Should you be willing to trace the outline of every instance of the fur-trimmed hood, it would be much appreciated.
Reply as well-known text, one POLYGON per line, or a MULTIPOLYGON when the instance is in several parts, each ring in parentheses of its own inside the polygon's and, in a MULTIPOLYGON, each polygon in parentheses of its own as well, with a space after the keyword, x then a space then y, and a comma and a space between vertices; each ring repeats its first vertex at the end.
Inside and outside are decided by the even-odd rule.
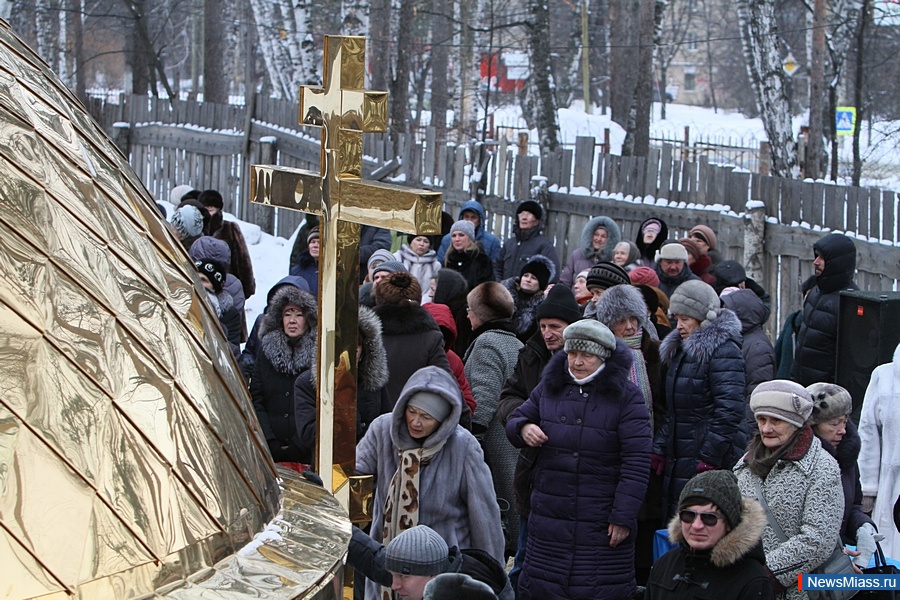
MULTIPOLYGON (((591 381, 587 386, 597 386, 599 392, 610 397, 622 398, 628 381, 633 360, 632 351, 621 340, 616 339, 616 347, 604 364, 604 368, 597 378, 591 381)), ((562 351, 553 355, 543 373, 542 378, 547 392, 554 397, 561 392, 566 385, 573 384, 574 380, 569 373, 567 360, 568 356, 566 352, 562 351)))
POLYGON ((591 260, 594 263, 602 261, 612 261, 615 247, 621 240, 621 231, 618 225, 610 218, 603 216, 598 216, 589 220, 582 230, 580 247, 583 253, 584 258, 591 260), (598 251, 593 248, 592 239, 594 233, 598 227, 603 227, 608 233, 608 240, 604 247, 598 251))
MULTIPOLYGON (((546 266, 549 272, 549 277, 548 282, 556 282, 558 275, 555 263, 548 257, 542 254, 533 254, 527 261, 526 265, 534 261, 541 263, 546 266)), ((518 283, 520 276, 516 275, 515 279, 518 283)))
POLYGON ((310 294, 290 285, 285 285, 275 293, 268 311, 262 316, 258 334, 261 350, 269 360, 277 371, 288 374, 297 375, 315 364, 317 357, 317 312, 316 301, 310 294), (309 327, 308 331, 299 338, 292 340, 284 333, 282 319, 285 308, 290 305, 298 306, 303 312, 309 327))
MULTIPOLYGON (((386 355, 383 344, 380 320, 371 308, 359 305, 358 334, 362 347, 362 353, 357 364, 357 384, 359 389, 370 392, 376 391, 386 385, 389 379, 389 373, 386 355)), ((313 390, 317 383, 318 370, 314 368, 310 371, 313 390)))
POLYGON ((419 447, 419 443, 410 436, 405 417, 407 403, 414 394, 421 391, 426 391, 443 397, 451 406, 451 412, 431 435, 424 440, 423 447, 430 447, 446 440, 455 432, 461 415, 463 399, 457 381, 451 373, 437 366, 425 366, 414 373, 405 384, 398 400, 391 413, 391 439, 396 449, 403 450, 419 447))
MULTIPOLYGON (((741 521, 732 531, 728 532, 710 552, 710 563, 719 568, 723 568, 733 565, 756 549, 761 540, 767 524, 765 513, 758 501, 752 498, 744 497, 742 501, 741 521)), ((670 521, 668 527, 668 534, 671 542, 686 545, 685 539, 682 533, 681 522, 677 514, 670 521)))
POLYGON ((374 308, 374 312, 381 321, 382 335, 402 335, 420 333, 431 331, 441 331, 431 314, 419 305, 408 303, 399 305, 384 304, 374 308))
POLYGON ((261 340, 270 332, 276 330, 282 330, 282 325, 283 312, 288 305, 298 306, 302 310, 311 330, 316 330, 318 317, 316 300, 310 293, 292 285, 284 285, 278 289, 272 297, 268 308, 261 321, 258 335, 261 340))
POLYGON ((719 346, 731 339, 741 345, 741 323, 733 311, 723 308, 715 319, 703 323, 700 328, 685 340, 682 339, 677 329, 669 333, 662 342, 660 348, 661 363, 670 364, 677 353, 682 348, 687 355, 707 362, 719 346))

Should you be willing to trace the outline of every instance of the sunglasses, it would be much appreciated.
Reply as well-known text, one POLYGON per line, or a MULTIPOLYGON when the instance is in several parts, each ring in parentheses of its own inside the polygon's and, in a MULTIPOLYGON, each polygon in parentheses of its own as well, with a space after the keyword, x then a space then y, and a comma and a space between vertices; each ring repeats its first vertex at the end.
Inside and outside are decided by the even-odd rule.
POLYGON ((714 513, 710 513, 706 512, 700 513, 690 510, 683 510, 679 512, 679 517, 682 522, 688 524, 693 524, 698 516, 699 516, 704 526, 711 527, 716 526, 722 517, 714 513))

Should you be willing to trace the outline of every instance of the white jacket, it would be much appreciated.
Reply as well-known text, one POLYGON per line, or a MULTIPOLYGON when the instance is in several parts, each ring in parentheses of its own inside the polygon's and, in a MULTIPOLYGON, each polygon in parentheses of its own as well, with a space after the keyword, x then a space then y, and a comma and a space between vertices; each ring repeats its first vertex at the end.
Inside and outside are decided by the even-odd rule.
POLYGON ((893 355, 893 362, 877 367, 872 374, 863 403, 859 428, 861 443, 861 452, 858 460, 862 490, 865 496, 876 496, 876 501, 872 515, 879 532, 885 536, 882 546, 886 555, 895 558, 900 556, 900 538, 893 520, 893 507, 900 493, 900 345, 893 355))

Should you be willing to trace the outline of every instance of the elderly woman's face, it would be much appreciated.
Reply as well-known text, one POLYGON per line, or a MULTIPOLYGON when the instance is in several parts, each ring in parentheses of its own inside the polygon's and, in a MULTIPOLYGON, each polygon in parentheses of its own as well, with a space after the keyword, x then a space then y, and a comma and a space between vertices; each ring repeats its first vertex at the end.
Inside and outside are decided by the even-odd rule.
POLYGON ((619 242, 614 249, 613 262, 618 265, 623 267, 627 264, 630 248, 627 242, 619 242))
POLYGON ((639 327, 638 319, 632 316, 630 316, 613 323, 610 328, 615 336, 619 338, 623 338, 633 336, 636 334, 639 327))
POLYGON ((408 429, 411 437, 415 439, 424 439, 431 435, 439 426, 440 422, 428 413, 416 407, 411 406, 407 406, 405 416, 408 429))
POLYGON ((818 424, 814 428, 818 436, 827 441, 836 448, 840 443, 846 432, 846 427, 849 417, 844 415, 818 424))
POLYGON ((581 351, 571 351, 567 353, 569 370, 576 379, 583 379, 594 373, 603 363, 603 359, 597 355, 581 351))
POLYGON ((308 330, 308 325, 304 314, 300 308, 293 305, 288 305, 283 312, 283 328, 286 335, 292 339, 302 336, 308 330))
POLYGON ((699 320, 685 315, 679 315, 672 315, 677 321, 676 329, 677 329, 680 335, 683 340, 687 338, 700 328, 701 324, 699 320))
POLYGON ((768 449, 776 449, 785 444, 798 428, 784 420, 766 415, 758 415, 756 420, 763 443, 768 449))

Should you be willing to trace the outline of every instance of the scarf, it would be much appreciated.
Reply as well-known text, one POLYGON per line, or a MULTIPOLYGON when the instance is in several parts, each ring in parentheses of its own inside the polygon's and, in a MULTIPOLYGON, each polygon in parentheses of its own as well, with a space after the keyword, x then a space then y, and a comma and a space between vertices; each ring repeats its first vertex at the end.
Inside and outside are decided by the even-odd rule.
POLYGON ((811 445, 812 437, 812 429, 807 425, 794 432, 782 446, 773 451, 767 448, 762 442, 762 437, 758 433, 751 441, 744 459, 752 473, 765 480, 771 470, 779 460, 798 460, 803 457, 811 445))
POLYGON ((643 330, 640 327, 635 335, 622 338, 620 338, 631 350, 633 357, 633 361, 630 369, 629 378, 640 390, 645 400, 645 404, 650 412, 651 422, 653 417, 653 409, 652 392, 650 386, 649 377, 647 372, 645 359, 640 349, 642 341, 643 330))

